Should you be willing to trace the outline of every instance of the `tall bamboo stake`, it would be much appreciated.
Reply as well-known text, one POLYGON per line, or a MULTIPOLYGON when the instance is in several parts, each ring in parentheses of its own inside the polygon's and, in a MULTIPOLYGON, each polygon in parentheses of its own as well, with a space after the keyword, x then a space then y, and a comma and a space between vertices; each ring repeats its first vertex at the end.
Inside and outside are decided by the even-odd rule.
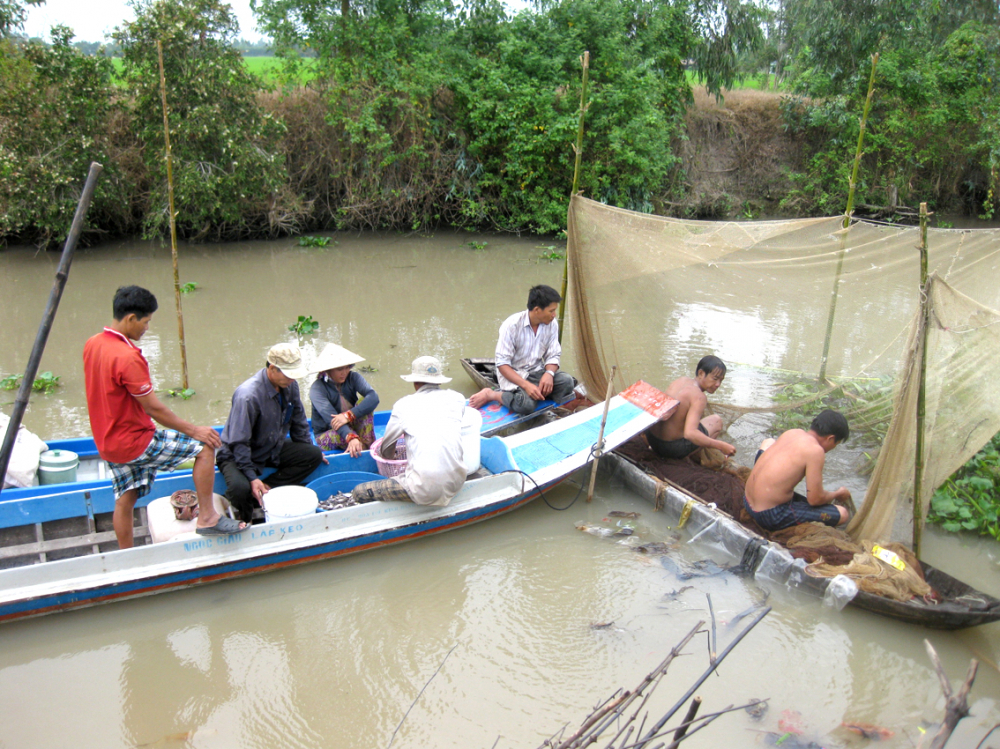
MULTIPOLYGON (((580 59, 582 64, 582 79, 581 98, 579 114, 577 139, 574 147, 575 155, 574 175, 571 191, 571 198, 577 192, 582 152, 586 104, 589 64, 589 51, 585 51, 580 59)), ((558 322, 558 337, 561 345, 568 286, 568 261, 569 247, 567 243, 567 251, 564 260, 564 270, 561 287, 561 294, 562 300, 560 304, 558 322)))
POLYGON ((847 237, 846 231, 849 227, 851 218, 853 214, 858 172, 863 151, 863 143, 866 126, 874 91, 874 83, 879 54, 875 53, 871 56, 872 62, 869 85, 861 120, 855 157, 849 184, 849 193, 842 226, 845 231, 841 238, 841 245, 831 300, 820 370, 818 378, 821 382, 825 379, 830 346, 841 277, 847 237))
POLYGON ((913 510, 913 550, 919 559, 923 524, 922 507, 922 491, 924 468, 924 427, 926 411, 926 387, 927 343, 930 309, 929 301, 928 268, 927 225, 928 220, 927 203, 922 201, 919 210, 921 242, 919 247, 920 253, 920 300, 921 318, 919 338, 920 354, 920 369, 917 404, 916 423, 916 451, 914 471, 913 510))
POLYGON ((592 465, 587 498, 587 503, 591 502, 593 494, 596 478, 599 460, 604 448, 604 443, 603 439, 613 387, 613 380, 617 367, 613 365, 608 381, 608 385, 602 418, 600 425, 597 443, 594 448, 595 454, 595 458, 592 465))
POLYGON ((169 124, 162 44, 161 40, 157 40, 157 44, 164 126, 165 146, 165 156, 167 172, 169 215, 175 298, 181 356, 182 374, 182 389, 188 389, 188 379, 187 360, 179 277, 174 195, 172 172, 172 156, 169 132, 169 124))

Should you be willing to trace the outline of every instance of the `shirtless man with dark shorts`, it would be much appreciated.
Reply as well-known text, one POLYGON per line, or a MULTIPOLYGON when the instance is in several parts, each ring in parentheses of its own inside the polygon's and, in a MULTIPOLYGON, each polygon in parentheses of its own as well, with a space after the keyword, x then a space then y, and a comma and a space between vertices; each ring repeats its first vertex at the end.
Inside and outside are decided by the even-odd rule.
POLYGON ((831 492, 823 488, 823 471, 826 453, 848 438, 849 430, 846 418, 838 412, 828 409, 819 414, 813 421, 809 430, 795 429, 786 431, 776 440, 770 439, 763 442, 747 482, 744 503, 751 517, 764 529, 774 531, 807 522, 820 522, 832 527, 845 524, 849 518, 848 509, 833 502, 851 500, 851 495, 847 488, 841 487, 831 492), (806 480, 807 497, 795 493, 794 489, 804 476, 806 480))
POLYGON ((702 419, 707 403, 706 393, 714 394, 725 379, 726 365, 716 356, 705 356, 697 365, 695 378, 682 377, 674 381, 666 391, 667 395, 677 400, 678 404, 666 420, 653 425, 645 432, 647 441, 653 451, 665 458, 682 459, 705 447, 717 448, 727 456, 735 455, 736 447, 717 438, 723 431, 723 422, 720 416, 712 414, 702 419))

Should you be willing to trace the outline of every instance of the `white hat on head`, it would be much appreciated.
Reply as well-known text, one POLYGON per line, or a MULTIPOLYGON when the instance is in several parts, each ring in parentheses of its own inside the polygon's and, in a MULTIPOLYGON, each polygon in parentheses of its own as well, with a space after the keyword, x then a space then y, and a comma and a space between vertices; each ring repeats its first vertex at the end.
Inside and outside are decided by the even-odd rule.
POLYGON ((280 343, 271 347, 267 356, 267 362, 276 367, 285 375, 293 379, 302 379, 310 372, 304 365, 299 347, 293 343, 280 343))
POLYGON ((450 382, 452 378, 443 376, 441 363, 436 357, 430 356, 421 356, 412 361, 412 374, 399 376, 405 381, 413 383, 422 383, 441 384, 450 382))
POLYGON ((365 359, 339 345, 331 343, 325 346, 318 358, 311 368, 310 372, 317 373, 365 361, 365 359))

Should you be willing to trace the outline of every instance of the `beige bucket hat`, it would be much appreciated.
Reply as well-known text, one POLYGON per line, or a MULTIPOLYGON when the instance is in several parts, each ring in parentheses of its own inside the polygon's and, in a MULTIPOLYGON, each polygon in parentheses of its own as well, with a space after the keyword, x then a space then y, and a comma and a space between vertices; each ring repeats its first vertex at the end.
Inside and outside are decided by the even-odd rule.
POLYGON ((309 374, 309 370, 304 364, 299 347, 292 343, 280 343, 273 346, 269 351, 266 359, 268 363, 276 367, 286 376, 293 379, 300 379, 309 374))
POLYGON ((310 372, 317 373, 365 361, 365 359, 343 347, 336 344, 328 344, 324 348, 319 356, 311 368, 310 372))
POLYGON ((451 381, 452 378, 443 376, 441 363, 436 357, 430 356, 422 356, 412 361, 412 372, 408 375, 399 376, 405 381, 413 383, 422 383, 443 384, 451 381))

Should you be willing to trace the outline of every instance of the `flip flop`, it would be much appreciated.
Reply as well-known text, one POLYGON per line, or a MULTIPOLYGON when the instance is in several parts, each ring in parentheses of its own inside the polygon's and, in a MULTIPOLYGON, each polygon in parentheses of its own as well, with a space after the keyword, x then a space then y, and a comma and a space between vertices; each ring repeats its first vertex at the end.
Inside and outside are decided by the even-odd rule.
POLYGON ((200 535, 229 535, 241 532, 247 528, 240 528, 239 521, 230 518, 223 515, 215 526, 205 527, 198 527, 195 532, 200 535))

